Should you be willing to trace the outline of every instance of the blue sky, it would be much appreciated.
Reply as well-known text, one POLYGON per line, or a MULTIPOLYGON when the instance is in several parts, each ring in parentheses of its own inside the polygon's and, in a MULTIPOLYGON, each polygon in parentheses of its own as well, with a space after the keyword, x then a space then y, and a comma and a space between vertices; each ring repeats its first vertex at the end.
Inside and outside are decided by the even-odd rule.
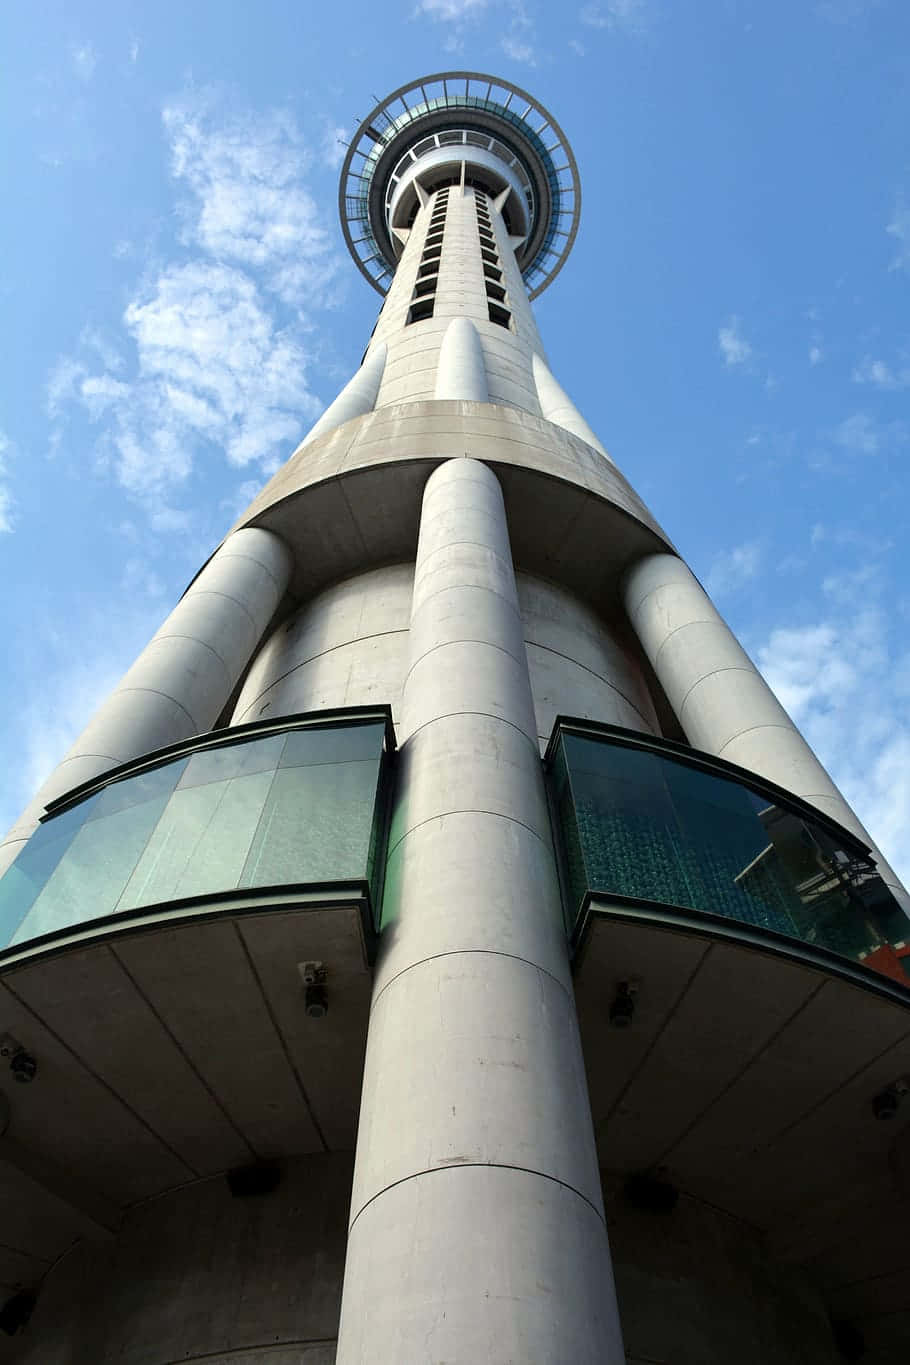
POLYGON ((155 4, 36 0, 0 14, 3 215, 0 219, 3 365, 0 387, 0 606, 6 651, 0 684, 1 826, 7 825, 147 639, 232 520, 356 367, 379 302, 344 254, 334 206, 342 140, 377 98, 414 77, 451 66, 497 73, 531 89, 561 123, 575 149, 583 184, 582 227, 569 264, 536 308, 553 369, 694 568, 898 869, 910 879, 910 595, 907 541, 910 362, 910 9, 903 0, 618 0, 555 6, 524 0, 412 0, 324 5, 157 0, 155 4))

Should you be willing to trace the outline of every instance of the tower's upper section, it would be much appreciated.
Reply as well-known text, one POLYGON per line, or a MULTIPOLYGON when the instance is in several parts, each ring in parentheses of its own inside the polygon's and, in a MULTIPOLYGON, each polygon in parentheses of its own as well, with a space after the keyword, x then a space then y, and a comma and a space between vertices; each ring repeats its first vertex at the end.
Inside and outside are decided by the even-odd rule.
POLYGON ((385 294, 422 198, 443 185, 463 182, 477 186, 500 202, 501 211, 516 248, 516 257, 531 299, 540 294, 562 267, 577 233, 581 194, 576 163, 567 139, 554 119, 531 95, 506 81, 482 74, 456 71, 429 76, 401 87, 377 105, 356 130, 342 169, 339 193, 340 216, 347 244, 361 272, 379 292, 385 294))

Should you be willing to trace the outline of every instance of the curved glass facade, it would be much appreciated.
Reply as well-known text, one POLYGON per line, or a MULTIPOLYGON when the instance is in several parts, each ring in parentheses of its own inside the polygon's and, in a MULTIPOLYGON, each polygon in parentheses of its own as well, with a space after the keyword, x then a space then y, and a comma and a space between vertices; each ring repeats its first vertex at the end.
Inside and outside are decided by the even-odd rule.
POLYGON ((910 924, 861 846, 831 821, 813 817, 810 808, 755 780, 740 780, 737 770, 694 755, 685 757, 673 746, 611 727, 557 725, 548 753, 551 787, 560 833, 571 930, 577 933, 588 893, 659 904, 715 914, 826 949, 910 985, 910 957, 900 958, 910 924))
POLYGON ((331 722, 299 719, 282 727, 244 727, 243 734, 219 731, 158 762, 149 758, 69 804, 57 803, 0 880, 0 950, 112 915, 238 891, 329 883, 366 883, 376 913, 384 828, 384 766, 392 735, 385 715, 335 717, 331 722))

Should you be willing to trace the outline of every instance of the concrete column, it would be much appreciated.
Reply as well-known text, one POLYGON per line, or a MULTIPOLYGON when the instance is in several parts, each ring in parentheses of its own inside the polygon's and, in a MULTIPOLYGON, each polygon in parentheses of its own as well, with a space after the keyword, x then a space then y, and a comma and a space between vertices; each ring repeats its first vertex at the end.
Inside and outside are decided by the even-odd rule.
POLYGON ((532 370, 543 417, 577 436, 597 450, 613 465, 613 461, 595 433, 553 375, 540 355, 535 353, 532 359, 532 370))
POLYGON ((745 767, 806 800, 869 843, 882 876, 904 909, 910 913, 910 896, 790 718, 684 562, 671 554, 657 554, 640 561, 626 575, 624 590, 626 609, 645 651, 691 745, 745 767))
POLYGON ((234 533, 221 546, 43 786, 0 845, 0 874, 8 867, 31 834, 48 803, 84 781, 147 752, 212 728, 248 663, 286 589, 292 568, 292 556, 282 540, 270 531, 247 527, 234 533))
POLYGON ((382 380, 386 358, 386 345, 379 341, 369 351, 361 366, 309 431, 301 444, 305 446, 314 440, 350 420, 373 410, 382 380))
POLYGON ((375 981, 361 1108, 337 1365, 427 1365, 427 1361, 618 1365, 624 1360, 528 676, 502 494, 492 471, 468 458, 440 465, 427 484, 423 506, 410 630, 410 666, 403 693, 401 769, 388 858, 382 951, 375 981))
POLYGON ((452 319, 447 328, 440 347, 434 398, 446 400, 452 399, 489 402, 489 396, 483 352, 476 329, 469 319, 461 317, 452 319))

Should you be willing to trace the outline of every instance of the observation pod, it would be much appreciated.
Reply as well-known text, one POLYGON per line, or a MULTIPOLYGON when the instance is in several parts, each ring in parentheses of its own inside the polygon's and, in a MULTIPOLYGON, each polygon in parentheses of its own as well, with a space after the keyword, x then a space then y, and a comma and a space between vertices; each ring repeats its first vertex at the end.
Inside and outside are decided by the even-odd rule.
POLYGON ((637 1364, 833 1365, 845 1357, 885 1365, 910 1352, 910 1310, 903 1228, 910 1192, 910 938, 905 891, 664 532, 617 467, 547 361, 530 304, 563 267, 578 229, 582 195, 565 134, 532 95, 493 77, 449 71, 402 87, 372 111, 353 137, 341 176, 341 224, 354 261, 383 300, 360 367, 209 559, 162 626, 5 839, 0 888, 0 1198, 0 1361, 234 1365, 637 1364))

